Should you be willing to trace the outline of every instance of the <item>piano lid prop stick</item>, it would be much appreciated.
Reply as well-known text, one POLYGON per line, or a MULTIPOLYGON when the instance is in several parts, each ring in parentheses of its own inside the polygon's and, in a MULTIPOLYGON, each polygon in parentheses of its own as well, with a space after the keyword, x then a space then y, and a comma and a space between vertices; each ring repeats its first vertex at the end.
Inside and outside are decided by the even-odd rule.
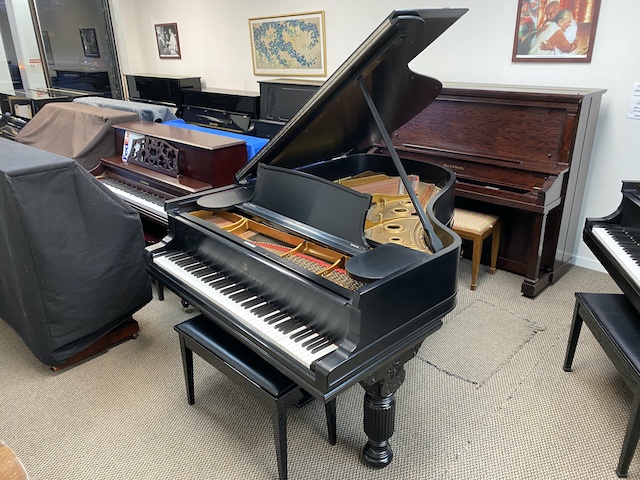
POLYGON ((442 241, 438 238, 420 203, 404 168, 395 149, 378 111, 361 77, 358 80, 361 90, 386 145, 404 186, 413 204, 428 237, 427 242, 434 253, 440 251, 443 247, 442 241))

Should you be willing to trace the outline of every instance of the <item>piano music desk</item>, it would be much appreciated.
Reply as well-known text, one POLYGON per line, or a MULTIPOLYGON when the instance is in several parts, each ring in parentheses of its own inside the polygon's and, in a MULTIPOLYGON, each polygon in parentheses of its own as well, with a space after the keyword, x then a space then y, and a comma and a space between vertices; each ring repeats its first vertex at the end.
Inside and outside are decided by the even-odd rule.
POLYGON ((587 325, 634 395, 624 440, 616 472, 619 477, 627 477, 627 473, 637 445, 640 433, 640 320, 638 312, 625 296, 621 294, 576 293, 576 302, 563 369, 568 372, 572 370, 572 364, 583 321, 587 325))
MULTIPOLYGON (((287 460, 286 409, 294 404, 301 405, 306 397, 301 388, 275 368, 271 366, 246 346, 239 342, 204 315, 199 315, 173 327, 179 335, 188 403, 192 406, 195 402, 193 366, 193 351, 198 355, 248 392, 270 402, 273 407, 272 417, 279 475, 280 480, 287 480, 287 460)), ((325 404, 329 441, 331 445, 336 445, 336 404, 335 399, 325 404)))

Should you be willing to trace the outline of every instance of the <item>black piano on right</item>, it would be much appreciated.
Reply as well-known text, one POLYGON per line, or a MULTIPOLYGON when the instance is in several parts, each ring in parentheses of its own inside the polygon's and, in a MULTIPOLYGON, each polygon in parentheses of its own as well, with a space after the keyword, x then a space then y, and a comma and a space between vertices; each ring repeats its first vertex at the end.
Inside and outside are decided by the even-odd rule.
POLYGON ((623 197, 621 203, 616 211, 610 215, 602 218, 587 218, 583 232, 583 240, 637 310, 640 311, 640 182, 634 181, 624 181, 622 188, 623 197))

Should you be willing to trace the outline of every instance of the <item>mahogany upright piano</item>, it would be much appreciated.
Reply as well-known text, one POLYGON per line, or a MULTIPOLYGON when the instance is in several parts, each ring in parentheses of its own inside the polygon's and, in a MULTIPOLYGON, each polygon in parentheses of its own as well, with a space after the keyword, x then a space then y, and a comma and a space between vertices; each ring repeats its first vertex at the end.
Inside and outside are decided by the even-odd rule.
POLYGON ((228 184, 237 170, 246 165, 247 155, 245 141, 147 121, 114 124, 114 156, 101 159, 100 168, 95 172, 106 186, 140 212, 147 242, 155 242, 165 235, 167 227, 167 215, 164 209, 165 200, 228 184), (134 142, 139 142, 139 147, 131 145, 131 154, 126 162, 121 159, 126 131, 143 136, 134 142))
POLYGON ((358 382, 364 389, 364 429, 369 439, 362 453, 367 463, 384 468, 394 458, 388 440, 394 431, 395 393, 405 379, 404 364, 416 355, 423 340, 442 326, 442 317, 455 308, 460 239, 448 226, 452 217, 454 173, 446 167, 398 158, 388 136, 437 97, 442 83, 410 71, 407 64, 465 13, 466 9, 393 11, 353 55, 329 78, 228 186, 167 201, 165 208, 169 217, 169 234, 160 242, 147 248, 149 273, 315 397, 326 403, 358 382), (375 200, 358 188, 391 183, 404 188, 400 199, 375 200), (384 139, 392 152, 391 156, 367 154, 373 142, 384 139), (392 233, 385 242, 368 234, 367 222, 392 233), (411 182, 408 175, 417 175, 420 182, 429 183, 432 195, 423 195, 422 185, 411 182), (395 207, 370 216, 370 211, 391 204, 395 207), (402 238, 401 231, 412 233, 402 238), (389 225, 383 219, 389 213, 389 225))
MULTIPOLYGON (((456 171, 456 206, 499 215, 503 223, 497 267, 523 276, 522 293, 532 298, 564 274, 570 265, 580 225, 580 210, 601 99, 606 90, 462 84, 451 84, 444 87, 441 94, 431 105, 393 133, 392 138, 398 153, 405 157, 440 164, 456 171)), ((375 151, 387 153, 387 147, 382 145, 375 151)))

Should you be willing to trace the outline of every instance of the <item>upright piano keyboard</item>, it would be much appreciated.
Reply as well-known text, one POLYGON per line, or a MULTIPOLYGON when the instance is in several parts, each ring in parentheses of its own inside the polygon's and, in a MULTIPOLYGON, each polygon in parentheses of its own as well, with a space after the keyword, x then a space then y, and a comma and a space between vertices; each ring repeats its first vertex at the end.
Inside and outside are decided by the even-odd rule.
POLYGON ((314 396, 327 403, 357 382, 365 389, 364 429, 369 439, 362 453, 367 463, 380 468, 389 464, 394 456, 388 440, 394 432, 395 394, 405 379, 404 364, 416 355, 424 339, 442 326, 442 317, 455 308, 460 239, 449 227, 452 216, 455 174, 447 167, 398 158, 388 135, 436 98, 442 83, 412 72, 407 64, 465 13, 466 9, 393 11, 379 27, 249 163, 237 173, 231 185, 166 201, 170 232, 160 243, 147 247, 149 273, 314 396), (392 156, 366 154, 377 140, 386 142, 392 156), (375 196, 363 191, 388 184, 397 186, 390 192, 375 196), (394 233, 384 242, 371 233, 375 228, 394 233), (409 175, 417 175, 418 183, 411 181, 409 175))

